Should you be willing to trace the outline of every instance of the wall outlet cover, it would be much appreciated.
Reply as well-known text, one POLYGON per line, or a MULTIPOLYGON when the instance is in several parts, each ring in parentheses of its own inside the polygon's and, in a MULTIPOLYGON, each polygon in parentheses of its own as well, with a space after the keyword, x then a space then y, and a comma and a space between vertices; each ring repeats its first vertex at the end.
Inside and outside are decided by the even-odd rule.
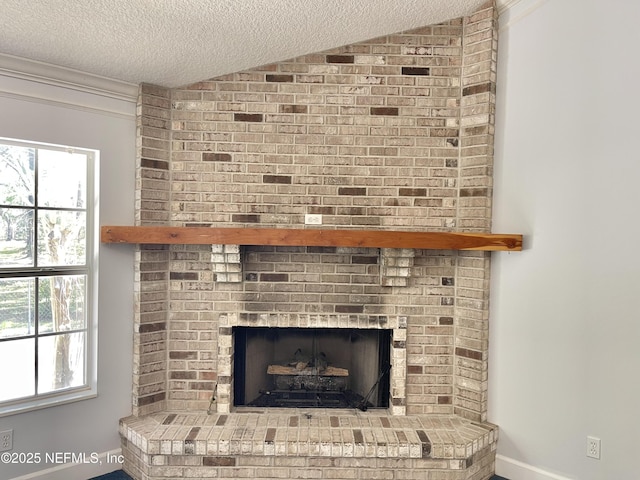
POLYGON ((13 430, 6 430, 0 432, 0 452, 8 451, 13 449, 13 430))

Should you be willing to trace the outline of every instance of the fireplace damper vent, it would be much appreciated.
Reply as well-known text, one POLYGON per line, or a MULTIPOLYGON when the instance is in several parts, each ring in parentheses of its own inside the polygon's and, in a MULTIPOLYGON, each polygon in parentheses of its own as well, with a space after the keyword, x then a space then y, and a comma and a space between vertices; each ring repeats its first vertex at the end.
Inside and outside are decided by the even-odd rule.
POLYGON ((391 330, 300 328, 272 328, 234 327, 234 402, 235 406, 350 408, 387 408, 389 404, 391 330))

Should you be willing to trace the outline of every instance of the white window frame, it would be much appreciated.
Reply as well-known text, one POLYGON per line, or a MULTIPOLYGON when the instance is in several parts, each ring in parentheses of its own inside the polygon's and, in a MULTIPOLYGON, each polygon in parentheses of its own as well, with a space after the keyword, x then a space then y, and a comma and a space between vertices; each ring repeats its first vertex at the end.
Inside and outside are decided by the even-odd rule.
MULTIPOLYGON (((97 367, 98 275, 99 177, 99 151, 90 149, 6 138, 0 137, 0 144, 31 148, 66 151, 85 154, 87 158, 86 201, 86 266, 78 268, 86 275, 86 292, 85 305, 86 311, 85 380, 83 385, 69 388, 0 402, 0 417, 97 397, 97 367)), ((59 269, 48 267, 0 268, 0 278, 14 278, 22 275, 36 277, 44 273, 51 276, 52 272, 65 273, 65 267, 59 269)), ((34 205, 34 211, 39 206, 34 205)))

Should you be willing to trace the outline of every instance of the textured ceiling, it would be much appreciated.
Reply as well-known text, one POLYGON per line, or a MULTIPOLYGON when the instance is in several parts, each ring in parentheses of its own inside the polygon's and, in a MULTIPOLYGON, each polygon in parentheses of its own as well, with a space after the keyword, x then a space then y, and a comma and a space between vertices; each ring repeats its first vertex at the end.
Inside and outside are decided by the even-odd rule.
POLYGON ((470 14, 484 4, 487 0, 27 0, 0 0, 0 53, 52 64, 135 84, 144 82, 174 87, 237 71, 423 26, 470 14))

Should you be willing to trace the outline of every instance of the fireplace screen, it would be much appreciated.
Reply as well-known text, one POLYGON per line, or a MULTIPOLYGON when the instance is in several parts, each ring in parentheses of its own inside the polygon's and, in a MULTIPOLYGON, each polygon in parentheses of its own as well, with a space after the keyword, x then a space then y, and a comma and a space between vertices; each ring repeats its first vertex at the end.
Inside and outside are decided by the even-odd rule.
POLYGON ((391 330, 363 329, 274 328, 234 327, 234 402, 235 406, 290 407, 359 408, 363 410, 370 408, 387 408, 389 404, 389 383, 391 330))

